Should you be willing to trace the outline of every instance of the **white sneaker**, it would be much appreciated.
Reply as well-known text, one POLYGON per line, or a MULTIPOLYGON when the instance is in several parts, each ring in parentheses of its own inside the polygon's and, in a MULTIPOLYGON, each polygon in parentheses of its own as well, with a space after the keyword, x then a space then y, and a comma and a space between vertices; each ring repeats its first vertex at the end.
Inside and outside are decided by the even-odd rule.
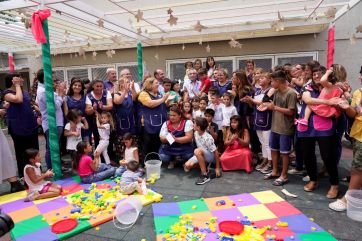
POLYGON ((337 199, 336 201, 329 204, 329 208, 335 211, 340 212, 345 211, 347 208, 347 204, 343 201, 341 199, 337 199))
POLYGON ((302 170, 298 170, 295 168, 288 170, 288 174, 295 175, 302 175, 304 171, 302 170))

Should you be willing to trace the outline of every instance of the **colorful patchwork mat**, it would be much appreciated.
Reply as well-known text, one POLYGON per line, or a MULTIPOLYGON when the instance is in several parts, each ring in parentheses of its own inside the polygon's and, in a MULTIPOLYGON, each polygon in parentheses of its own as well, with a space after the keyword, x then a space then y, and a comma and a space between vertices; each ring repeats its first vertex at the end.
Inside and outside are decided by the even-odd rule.
MULTIPOLYGON (((0 206, 3 212, 11 216, 15 223, 15 227, 11 232, 11 237, 17 241, 49 241, 62 240, 68 238, 86 230, 99 225, 112 219, 113 217, 113 209, 118 201, 128 197, 128 195, 124 195, 119 192, 117 188, 117 184, 111 180, 107 180, 93 184, 81 184, 79 176, 74 177, 61 180, 55 182, 63 187, 63 195, 65 196, 60 197, 29 202, 23 202, 27 194, 26 191, 0 196, 0 206), (51 231, 51 225, 56 222, 68 218, 78 218, 78 224, 76 228, 66 233, 56 234, 51 231), (92 193, 95 197, 92 201, 98 205, 82 205, 89 199, 93 199, 88 195, 92 193), (79 212, 74 212, 77 208, 79 212), (78 209, 81 205, 81 210, 78 209)), ((150 190, 147 196, 134 195, 139 197, 145 206, 153 202, 161 200, 162 196, 150 190)))
POLYGON ((309 218, 282 198, 272 191, 264 191, 262 192, 248 193, 237 195, 200 199, 188 201, 165 203, 157 203, 153 204, 154 222, 157 235, 157 241, 189 240, 208 241, 217 240, 236 241, 282 240, 287 241, 291 240, 298 241, 337 241, 334 237, 324 230, 314 222, 313 218, 309 218), (233 236, 220 232, 218 224, 223 221, 235 221, 244 224, 244 233, 233 236))

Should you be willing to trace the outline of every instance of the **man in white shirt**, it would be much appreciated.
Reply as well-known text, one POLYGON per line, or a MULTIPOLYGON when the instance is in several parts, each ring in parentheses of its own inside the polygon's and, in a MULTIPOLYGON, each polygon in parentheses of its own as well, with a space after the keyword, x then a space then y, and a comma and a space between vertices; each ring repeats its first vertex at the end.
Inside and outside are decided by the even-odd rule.
POLYGON ((197 73, 195 69, 189 69, 188 72, 188 76, 190 81, 185 82, 183 88, 183 90, 188 92, 188 99, 191 99, 195 97, 200 91, 201 82, 197 80, 197 73))
POLYGON ((159 84, 158 89, 159 93, 163 92, 164 91, 163 86, 163 79, 165 78, 164 71, 161 69, 156 69, 154 72, 154 76, 158 81, 159 84))
POLYGON ((131 83, 133 83, 133 86, 136 93, 139 94, 140 92, 140 87, 138 83, 137 83, 133 80, 132 79, 131 73, 129 69, 127 68, 125 68, 121 70, 120 74, 120 78, 124 78, 123 77, 127 78, 130 82, 131 83))

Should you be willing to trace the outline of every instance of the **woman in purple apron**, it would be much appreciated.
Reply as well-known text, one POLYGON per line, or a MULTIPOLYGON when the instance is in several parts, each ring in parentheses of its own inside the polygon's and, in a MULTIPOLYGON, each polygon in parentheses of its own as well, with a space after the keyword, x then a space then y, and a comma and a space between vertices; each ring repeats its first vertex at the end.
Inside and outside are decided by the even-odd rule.
POLYGON ((164 123, 161 128, 160 132, 159 137, 162 143, 159 151, 161 158, 163 162, 169 163, 168 169, 172 169, 175 163, 173 159, 176 157, 180 157, 182 162, 185 162, 190 159, 193 155, 193 146, 192 142, 193 136, 193 125, 192 121, 182 118, 182 111, 175 106, 170 108, 169 120, 164 123), (175 140, 172 144, 167 140, 167 136, 171 134, 175 140))
POLYGON ((167 113, 167 109, 165 103, 169 96, 169 92, 162 96, 158 91, 158 82, 155 78, 151 77, 144 80, 143 88, 141 92, 138 97, 139 104, 138 109, 138 122, 143 129, 142 142, 142 152, 143 156, 144 156, 151 152, 158 152, 161 143, 160 141, 159 134, 162 124, 166 121, 167 113))
POLYGON ((31 105, 31 99, 29 93, 23 90, 22 88, 24 81, 19 74, 8 74, 5 78, 5 82, 7 90, 3 91, 4 100, 10 104, 7 110, 7 115, 8 127, 9 133, 13 139, 18 169, 18 173, 19 177, 23 177, 23 172, 26 162, 23 157, 25 150, 30 148, 39 149, 38 136, 38 126, 35 112, 31 105))
MULTIPOLYGON (((86 115, 85 109, 86 107, 86 96, 84 93, 84 85, 82 80, 78 79, 73 79, 68 90, 63 106, 64 110, 64 116, 67 116, 69 110, 74 109, 76 109, 82 112, 82 116, 85 117, 86 115)), ((83 141, 88 141, 89 143, 89 135, 88 130, 83 130, 82 128, 82 137, 83 141)))
POLYGON ((136 125, 135 115, 134 102, 137 98, 137 94, 134 88, 132 88, 130 80, 127 78, 121 78, 115 86, 114 93, 114 107, 116 119, 115 121, 116 125, 116 129, 117 135, 115 143, 116 149, 116 154, 118 155, 123 152, 123 147, 122 140, 124 133, 129 133, 135 135, 137 130, 136 125))
POLYGON ((91 137, 93 133, 94 138, 95 146, 98 146, 100 138, 99 136, 98 129, 96 123, 96 117, 95 112, 101 113, 103 111, 111 111, 113 107, 112 97, 109 91, 105 90, 103 85, 103 81, 99 80, 96 80, 91 83, 90 93, 87 94, 86 101, 86 106, 85 111, 87 115, 86 117, 89 125, 89 137, 90 143, 92 139, 91 137))
MULTIPOLYGON (((317 162, 315 152, 315 144, 317 141, 318 144, 322 160, 329 174, 329 181, 331 186, 327 194, 327 198, 336 198, 338 194, 338 188, 339 180, 338 175, 336 146, 337 142, 336 127, 336 118, 331 118, 323 117, 316 115, 313 112, 308 122, 308 126, 305 126, 298 124, 297 129, 297 137, 300 138, 303 156, 303 160, 310 180, 304 187, 305 191, 310 192, 317 188, 317 176, 318 178, 317 162)), ((303 87, 302 93, 302 98, 303 102, 300 117, 303 118, 305 110, 307 104, 330 104, 329 100, 318 99, 318 97, 322 88, 319 84, 323 69, 319 68, 313 70, 313 77, 312 82, 303 87)))

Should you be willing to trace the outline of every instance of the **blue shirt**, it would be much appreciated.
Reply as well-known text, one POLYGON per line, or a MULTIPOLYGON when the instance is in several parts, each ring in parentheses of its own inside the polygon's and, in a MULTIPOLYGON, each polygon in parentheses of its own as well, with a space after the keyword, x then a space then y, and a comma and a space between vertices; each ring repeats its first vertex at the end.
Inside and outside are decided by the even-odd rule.
POLYGON ((109 91, 114 87, 114 86, 113 82, 109 81, 110 80, 106 80, 104 81, 103 82, 104 88, 109 91))

